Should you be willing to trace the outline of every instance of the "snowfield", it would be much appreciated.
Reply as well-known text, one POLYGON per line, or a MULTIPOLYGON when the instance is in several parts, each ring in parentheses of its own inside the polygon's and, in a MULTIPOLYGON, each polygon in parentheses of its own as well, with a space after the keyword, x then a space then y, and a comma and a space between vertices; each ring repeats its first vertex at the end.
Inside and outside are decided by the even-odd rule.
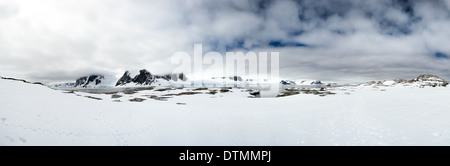
POLYGON ((124 94, 120 102, 114 102, 109 94, 67 93, 42 86, 0 79, 0 145, 202 145, 450 145, 450 88, 440 87, 420 87, 399 85, 389 86, 357 86, 339 87, 332 90, 336 95, 321 96, 305 94, 276 98, 249 98, 248 92, 241 89, 234 89, 227 93, 187 95, 173 97, 164 102, 143 97, 147 100, 140 102, 129 102, 130 98, 156 93, 178 93, 178 91, 166 92, 143 91, 130 95, 124 94), (103 99, 97 100, 85 97, 90 96, 103 99))

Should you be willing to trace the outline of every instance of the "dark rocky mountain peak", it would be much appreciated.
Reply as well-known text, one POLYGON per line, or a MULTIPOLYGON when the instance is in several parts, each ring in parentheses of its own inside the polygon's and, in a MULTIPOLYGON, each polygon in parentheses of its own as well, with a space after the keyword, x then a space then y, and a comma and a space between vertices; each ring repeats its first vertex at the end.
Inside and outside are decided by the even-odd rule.
POLYGON ((127 71, 125 72, 121 78, 117 81, 115 86, 123 86, 129 83, 134 83, 138 85, 150 85, 155 82, 157 82, 160 80, 170 81, 171 80, 175 81, 179 80, 183 80, 183 81, 187 79, 183 73, 179 74, 175 74, 157 75, 153 75, 148 71, 145 69, 141 69, 143 70, 140 70, 138 75, 131 77, 129 72, 127 71))
POLYGON ((188 80, 187 79, 187 77, 182 73, 178 75, 178 79, 184 81, 188 80))
POLYGON ((282 80, 281 79, 280 84, 285 85, 295 85, 295 82, 290 80, 282 80))
POLYGON ((149 85, 154 82, 155 78, 153 77, 151 73, 144 69, 143 69, 139 71, 140 73, 133 78, 132 81, 133 82, 137 84, 145 85, 149 85))
POLYGON ((131 79, 129 71, 126 71, 123 75, 117 82, 115 86, 120 86, 118 85, 122 86, 126 84, 131 82, 132 81, 132 77, 131 79))
POLYGON ((318 80, 316 81, 311 82, 312 85, 321 85, 322 83, 322 82, 318 80))
POLYGON ((101 83, 104 78, 104 76, 100 75, 92 75, 88 76, 80 77, 80 78, 76 80, 74 87, 87 87, 89 85, 97 85, 101 83))
POLYGON ((133 78, 132 81, 133 82, 137 84, 146 85, 150 85, 153 81, 154 83, 155 78, 153 77, 151 73, 144 69, 143 69, 139 71, 140 73, 133 78))
POLYGON ((231 80, 236 81, 243 81, 243 79, 239 76, 232 76, 228 78, 231 80))

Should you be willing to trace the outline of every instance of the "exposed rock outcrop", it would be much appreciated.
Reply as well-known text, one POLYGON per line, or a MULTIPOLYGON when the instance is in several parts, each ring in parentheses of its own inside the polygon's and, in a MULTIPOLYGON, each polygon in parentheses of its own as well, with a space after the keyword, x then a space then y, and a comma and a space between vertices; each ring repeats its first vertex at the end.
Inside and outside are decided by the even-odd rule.
POLYGON ((130 83, 132 81, 132 77, 131 79, 130 74, 127 70, 123 75, 117 82, 115 86, 117 86, 122 85, 120 86, 130 83))
POLYGON ((426 81, 435 82, 446 82, 445 80, 437 76, 433 75, 422 75, 418 76, 416 79, 412 79, 415 81, 426 82, 426 81))
POLYGON ((243 81, 242 77, 238 76, 233 76, 228 78, 231 80, 236 81, 243 81))
POLYGON ((185 81, 187 79, 183 73, 179 74, 175 74, 157 75, 153 75, 148 71, 144 69, 140 70, 138 75, 131 77, 131 76, 130 72, 126 71, 120 79, 116 82, 115 86, 123 86, 130 83, 133 83, 137 85, 150 85, 155 82, 162 81, 169 81, 171 80, 176 81, 181 80, 185 81))
POLYGON ((140 73, 134 77, 131 81, 137 84, 142 85, 149 85, 154 82, 155 78, 153 77, 151 73, 144 69, 139 71, 140 73))
POLYGON ((129 71, 126 71, 121 78, 117 81, 115 86, 122 86, 132 82, 136 84, 137 85, 150 85, 155 81, 156 77, 151 74, 151 73, 144 69, 143 69, 141 70, 140 70, 138 75, 136 75, 133 79, 130 75, 129 71))
POLYGON ((411 81, 418 82, 419 82, 423 85, 421 86, 430 86, 435 87, 440 86, 444 86, 444 87, 448 85, 448 82, 445 80, 437 76, 433 75, 421 75, 411 81))
POLYGON ((386 82, 386 80, 382 82, 378 81, 379 82, 371 81, 365 84, 367 85, 386 86, 399 84, 408 85, 416 85, 422 87, 429 86, 436 87, 440 86, 444 86, 444 87, 448 85, 448 82, 445 80, 437 76, 433 75, 421 75, 416 78, 410 80, 402 79, 396 79, 392 81, 388 80, 386 82))
POLYGON ((97 85, 101 83, 104 78, 104 76, 100 75, 89 75, 91 76, 80 77, 80 78, 76 80, 74 87, 84 87, 84 88, 88 86, 89 85, 97 85))
POLYGON ((309 84, 314 85, 321 85, 323 83, 321 81, 317 80, 315 81, 313 81, 309 84))
POLYGON ((286 80, 282 80, 281 79, 280 84, 285 85, 295 85, 295 82, 294 81, 286 80))
POLYGON ((26 80, 22 79, 11 78, 5 77, 1 77, 0 75, 0 79, 10 80, 23 82, 24 83, 33 84, 45 86, 43 83, 39 82, 30 82, 26 80))

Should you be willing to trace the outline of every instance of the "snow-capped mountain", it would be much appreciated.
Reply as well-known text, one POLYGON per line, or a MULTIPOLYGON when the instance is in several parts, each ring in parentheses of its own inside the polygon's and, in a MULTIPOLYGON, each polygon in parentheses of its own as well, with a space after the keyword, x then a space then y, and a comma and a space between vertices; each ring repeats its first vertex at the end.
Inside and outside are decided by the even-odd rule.
POLYGON ((85 88, 89 86, 93 86, 101 84, 105 77, 102 75, 92 75, 88 76, 80 77, 80 78, 76 80, 74 87, 83 87, 85 88))
POLYGON ((138 74, 133 77, 131 77, 132 72, 126 71, 120 79, 115 83, 115 87, 132 86, 147 86, 152 85, 165 86, 172 85, 178 82, 186 81, 187 79, 185 75, 183 73, 179 74, 177 74, 155 75, 151 74, 150 72, 144 69, 141 69, 138 74))
POLYGON ((132 81, 132 77, 131 79, 129 71, 126 71, 123 75, 117 82, 115 86, 118 86, 127 84, 131 82, 132 81))
POLYGON ((297 80, 295 81, 296 85, 322 85, 323 83, 319 80, 297 80))
MULTIPOLYGON (((138 74, 127 71, 119 78, 111 76, 97 75, 93 75, 81 77, 74 82, 50 85, 49 87, 56 89, 88 88, 109 88, 155 86, 175 86, 179 87, 194 86, 199 87, 203 86, 210 87, 228 87, 264 84, 265 83, 270 83, 266 80, 263 82, 239 76, 219 77, 212 77, 209 79, 198 79, 188 80, 183 73, 178 74, 155 75, 145 69, 141 69, 138 74)), ((372 81, 360 84, 357 85, 374 86, 391 86, 398 85, 422 87, 429 86, 436 87, 449 85, 447 81, 437 76, 431 75, 421 75, 416 78, 410 80, 400 79, 380 81, 372 81)), ((324 83, 319 80, 282 80, 278 82, 282 85, 289 85, 313 87, 334 87, 339 85, 335 83, 324 83)))
POLYGON ((321 86, 324 84, 321 81, 317 80, 294 80, 296 81, 288 80, 282 80, 281 79, 280 84, 285 85, 293 85, 310 86, 321 86))
POLYGON ((295 81, 287 80, 282 80, 281 79, 280 84, 285 85, 296 85, 295 81))
POLYGON ((91 75, 87 76, 84 76, 77 79, 73 85, 73 87, 71 87, 72 83, 68 83, 62 84, 66 86, 61 86, 61 88, 107 88, 113 86, 116 80, 116 78, 112 76, 96 75, 91 75))
POLYGON ((145 69, 141 69, 138 74, 133 75, 131 72, 127 71, 118 79, 114 76, 94 75, 84 76, 77 79, 74 82, 49 84, 48 86, 52 88, 59 89, 84 88, 104 88, 127 87, 154 86, 168 86, 182 84, 187 82, 182 82, 187 80, 186 76, 183 73, 179 74, 155 75, 145 69))
POLYGON ((73 82, 55 83, 50 83, 45 86, 47 86, 54 89, 68 89, 87 88, 108 88, 113 86, 115 85, 113 85, 116 80, 116 78, 112 76, 96 75, 90 75, 88 76, 84 76, 80 77, 73 82))
POLYGON ((294 80, 296 81, 288 80, 282 80, 281 79, 280 84, 287 85, 322 85, 323 83, 319 80, 294 80))
POLYGON ((53 84, 47 85, 47 86, 58 89, 72 88, 75 87, 75 83, 55 83, 53 84))
POLYGON ((139 71, 139 75, 138 73, 134 78, 131 78, 129 71, 126 71, 123 75, 117 82, 115 85, 116 86, 123 86, 132 83, 138 85, 148 85, 152 84, 155 80, 155 78, 151 73, 144 69, 139 71))

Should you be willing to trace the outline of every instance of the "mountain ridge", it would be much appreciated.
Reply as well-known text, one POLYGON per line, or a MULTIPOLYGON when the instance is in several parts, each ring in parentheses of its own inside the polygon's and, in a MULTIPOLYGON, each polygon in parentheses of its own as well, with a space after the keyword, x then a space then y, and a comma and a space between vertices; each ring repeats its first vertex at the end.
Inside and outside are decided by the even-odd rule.
MULTIPOLYGON (((154 85, 156 82, 163 86, 166 84, 163 84, 172 80, 176 81, 179 80, 187 80, 186 76, 182 73, 178 74, 154 75, 145 69, 142 69, 134 77, 130 77, 133 75, 127 70, 119 79, 111 79, 99 74, 80 77, 73 82, 69 82, 65 83, 50 85, 46 85, 40 82, 30 82, 26 80, 22 79, 3 77, 0 76, 1 79, 9 80, 18 81, 31 84, 35 84, 44 85, 53 88, 57 89, 72 88, 87 88, 118 87, 147 86, 154 85)), ((422 87, 428 86, 435 87, 446 87, 449 83, 449 82, 435 75, 428 74, 424 74, 410 80, 404 79, 399 79, 379 81, 371 81, 358 84, 359 85, 373 86, 402 85, 416 85, 422 87)), ((281 80, 279 83, 283 85, 331 85, 331 83, 325 84, 318 80, 299 80, 295 81, 287 80, 281 80)), ((225 79, 229 79, 232 81, 239 81, 241 82, 245 80, 238 76, 232 77, 222 77, 225 79)), ((334 83, 332 84, 338 87, 338 84, 334 83)), ((214 80, 215 76, 211 79, 214 80)))

